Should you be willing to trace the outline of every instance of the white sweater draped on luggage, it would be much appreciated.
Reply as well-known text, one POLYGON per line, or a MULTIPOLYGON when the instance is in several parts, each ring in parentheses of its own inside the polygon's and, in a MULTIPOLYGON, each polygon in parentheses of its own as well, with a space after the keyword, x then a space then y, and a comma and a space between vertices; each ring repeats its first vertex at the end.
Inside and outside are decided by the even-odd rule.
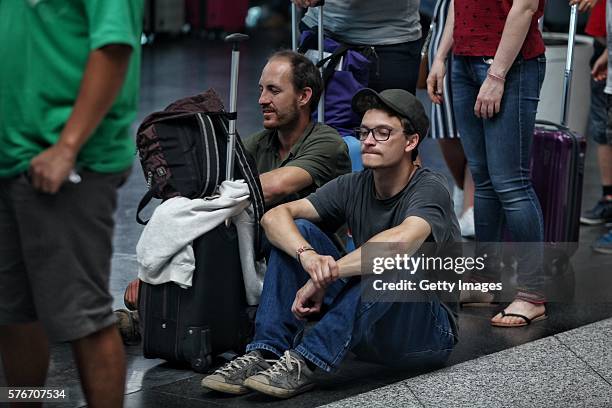
POLYGON ((220 225, 229 218, 236 227, 239 241, 239 252, 248 305, 257 305, 263 286, 264 265, 256 262, 254 251, 255 234, 253 209, 250 205, 248 185, 242 180, 221 182, 218 196, 201 199, 190 199, 183 197, 175 197, 167 200, 156 208, 150 220, 143 231, 136 248, 138 267, 138 279, 154 285, 170 282, 174 282, 184 288, 191 287, 193 272, 195 268, 195 259, 192 243, 195 239, 220 225))

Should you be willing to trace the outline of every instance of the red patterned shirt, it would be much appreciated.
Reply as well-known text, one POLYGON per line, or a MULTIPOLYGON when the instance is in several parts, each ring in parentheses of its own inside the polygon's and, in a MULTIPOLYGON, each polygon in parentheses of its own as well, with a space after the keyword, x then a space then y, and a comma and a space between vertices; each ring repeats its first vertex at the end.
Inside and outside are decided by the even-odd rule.
POLYGON ((585 28, 585 32, 589 35, 595 37, 606 37, 606 1, 601 0, 594 6, 589 17, 587 24, 585 28))
MULTIPOLYGON (((454 55, 473 56, 494 56, 499 45, 507 16, 512 4, 512 0, 454 0, 455 16, 453 39, 453 51, 454 55)), ((532 19, 527 35, 521 50, 521 54, 524 59, 530 59, 544 53, 545 47, 538 25, 538 20, 543 14, 545 0, 539 0, 538 8, 532 19)))

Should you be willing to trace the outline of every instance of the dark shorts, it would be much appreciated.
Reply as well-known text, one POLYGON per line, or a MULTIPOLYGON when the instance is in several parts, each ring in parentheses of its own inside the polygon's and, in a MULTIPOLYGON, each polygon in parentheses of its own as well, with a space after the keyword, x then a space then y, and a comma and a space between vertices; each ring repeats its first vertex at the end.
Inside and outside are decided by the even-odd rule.
POLYGON ((72 341, 81 338, 114 324, 115 318, 112 312, 112 298, 109 292, 109 281, 114 221, 113 216, 117 201, 116 189, 125 181, 128 172, 104 174, 82 171, 82 181, 77 184, 66 182, 57 194, 53 195, 41 193, 34 190, 25 175, 7 179, 0 179, 0 285, 0 325, 41 321, 52 342, 72 341))
MULTIPOLYGON (((597 144, 601 145, 610 144, 611 140, 607 133, 607 125, 608 121, 607 96, 604 92, 606 85, 606 80, 600 81, 596 81, 592 78, 590 79, 591 89, 591 95, 590 102, 591 102, 588 119, 588 134, 597 144)), ((592 69, 594 63, 607 48, 595 40, 593 44, 594 51, 589 65, 592 69)))
POLYGON ((588 127, 587 131, 590 137, 598 144, 607 144, 606 132, 608 120, 607 101, 607 96, 604 92, 606 81, 596 81, 591 78, 591 104, 588 119, 588 127))

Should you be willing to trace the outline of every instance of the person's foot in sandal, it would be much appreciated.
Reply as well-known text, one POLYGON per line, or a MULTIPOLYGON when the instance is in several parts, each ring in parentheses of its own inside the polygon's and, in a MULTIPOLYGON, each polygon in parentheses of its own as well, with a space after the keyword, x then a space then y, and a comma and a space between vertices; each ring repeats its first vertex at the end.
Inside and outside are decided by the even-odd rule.
POLYGON ((491 320, 491 325, 498 327, 520 327, 529 325, 533 322, 543 320, 547 318, 545 304, 535 304, 520 299, 516 299, 502 311, 494 316, 491 320))

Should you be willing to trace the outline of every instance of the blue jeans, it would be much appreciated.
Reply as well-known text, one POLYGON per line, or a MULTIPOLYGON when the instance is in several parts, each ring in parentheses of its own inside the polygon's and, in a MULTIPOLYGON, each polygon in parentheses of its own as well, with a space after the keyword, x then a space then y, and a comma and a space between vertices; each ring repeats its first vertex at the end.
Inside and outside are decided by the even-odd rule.
MULTIPOLYGON (((247 351, 262 349, 281 355, 285 350, 293 349, 318 367, 328 372, 337 368, 348 351, 352 350, 364 359, 394 366, 411 368, 429 365, 440 365, 446 361, 455 343, 447 312, 436 299, 420 302, 407 303, 361 302, 361 287, 359 277, 337 280, 327 288, 324 304, 327 311, 317 323, 304 335, 305 322, 296 319, 290 310, 296 293, 310 278, 294 258, 273 247, 270 257, 257 315, 254 340, 247 347, 247 351)), ((339 258, 339 253, 329 238, 311 222, 297 219, 296 223, 300 232, 318 253, 339 258)))
MULTIPOLYGON (((478 242, 501 242, 504 222, 516 242, 542 242, 544 234, 542 210, 530 180, 530 152, 540 91, 544 78, 546 61, 544 56, 528 60, 518 57, 507 74, 500 112, 491 119, 482 119, 475 116, 474 107, 481 86, 487 76, 488 65, 483 57, 454 56, 452 64, 452 92, 454 111, 458 129, 475 185, 475 235, 478 242)), ((541 251, 528 251, 518 258, 518 289, 536 293, 542 288, 541 251)))

